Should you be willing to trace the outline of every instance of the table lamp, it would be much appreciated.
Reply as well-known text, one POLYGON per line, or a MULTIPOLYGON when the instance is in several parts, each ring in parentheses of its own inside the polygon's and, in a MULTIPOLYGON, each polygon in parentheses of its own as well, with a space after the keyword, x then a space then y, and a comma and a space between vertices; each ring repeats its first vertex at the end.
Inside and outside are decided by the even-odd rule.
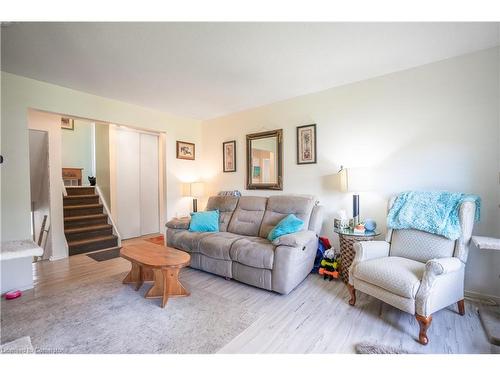
POLYGON ((344 168, 343 165, 337 174, 338 176, 338 185, 340 192, 353 192, 353 222, 355 227, 360 221, 360 205, 359 192, 370 190, 371 181, 370 170, 367 168, 344 168))
POLYGON ((190 183, 183 183, 182 186, 182 196, 187 197, 192 197, 193 199, 193 212, 197 212, 197 199, 203 196, 204 194, 204 183, 202 182, 194 182, 190 183))

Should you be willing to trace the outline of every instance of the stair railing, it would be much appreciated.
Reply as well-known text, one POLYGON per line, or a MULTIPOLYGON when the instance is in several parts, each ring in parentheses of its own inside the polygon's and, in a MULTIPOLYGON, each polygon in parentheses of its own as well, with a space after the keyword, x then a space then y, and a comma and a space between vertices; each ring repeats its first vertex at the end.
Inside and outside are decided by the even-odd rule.
POLYGON ((64 181, 65 180, 61 179, 62 187, 62 191, 63 197, 66 197, 68 195, 67 192, 66 187, 64 183, 64 181))
POLYGON ((112 217, 111 212, 108 207, 106 200, 105 200, 101 190, 96 184, 95 189, 99 197, 99 199, 103 205, 104 213, 107 214, 108 219, 113 228, 113 232, 118 238, 117 243, 118 241, 118 246, 121 246, 121 236, 114 221, 112 217))

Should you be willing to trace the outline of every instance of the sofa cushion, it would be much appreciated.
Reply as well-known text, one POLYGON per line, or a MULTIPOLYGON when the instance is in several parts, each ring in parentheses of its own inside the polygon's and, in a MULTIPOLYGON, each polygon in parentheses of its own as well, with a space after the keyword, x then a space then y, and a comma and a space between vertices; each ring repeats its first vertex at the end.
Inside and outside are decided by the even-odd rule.
POLYGON ((219 231, 223 232, 227 231, 227 228, 230 221, 233 213, 236 208, 238 201, 239 197, 235 196, 213 196, 208 199, 206 209, 207 211, 214 210, 219 210, 219 231))
POLYGON ((391 240, 390 255, 412 259, 421 262, 426 262, 431 259, 436 258, 452 257, 454 252, 455 245, 455 241, 446 238, 441 236, 413 229, 405 229, 401 230, 393 230, 391 240))
POLYGON ((357 264, 353 270, 353 276, 366 282, 382 288, 394 294, 407 298, 415 298, 425 269, 425 264, 411 259, 390 256, 363 261, 357 264))
POLYGON ((298 232, 303 228, 304 224, 303 220, 297 218, 294 214, 290 214, 281 220, 268 234, 267 239, 271 242, 280 237, 288 234, 292 234, 298 232))
POLYGON ((219 210, 212 210, 214 211, 209 211, 195 212, 191 213, 191 219, 189 227, 190 232, 219 232, 219 210))
POLYGON ((314 197, 307 196, 270 196, 267 205, 260 229, 259 236, 265 238, 269 235, 270 231, 284 218, 292 213, 298 218, 304 221, 304 228, 308 228, 311 214, 315 201, 314 197))
POLYGON ((228 227, 228 231, 237 234, 249 236, 258 236, 259 231, 266 206, 267 198, 263 197, 256 197, 246 196, 241 198, 240 196, 236 209, 233 214, 228 227))
POLYGON ((203 238, 200 243, 199 248, 199 252, 202 254, 212 258, 226 260, 231 260, 229 252, 234 242, 242 238, 243 236, 228 232, 218 232, 210 236, 203 238))
POLYGON ((168 245, 185 251, 192 252, 199 252, 200 241, 206 237, 210 236, 215 234, 215 232, 190 232, 186 230, 179 230, 169 229, 167 233, 167 241, 168 245))
POLYGON ((230 251, 231 260, 252 267, 271 270, 273 268, 275 247, 269 240, 258 237, 243 237, 234 243, 230 251))

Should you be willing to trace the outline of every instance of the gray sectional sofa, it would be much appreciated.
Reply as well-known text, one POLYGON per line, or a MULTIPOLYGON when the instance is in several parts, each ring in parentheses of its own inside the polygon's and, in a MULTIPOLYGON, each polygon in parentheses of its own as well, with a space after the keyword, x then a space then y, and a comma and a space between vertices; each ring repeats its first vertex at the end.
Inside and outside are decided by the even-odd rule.
POLYGON ((206 210, 218 209, 220 213, 219 232, 189 232, 189 220, 175 219, 167 223, 167 245, 191 253, 191 267, 243 282, 254 286, 283 294, 287 294, 303 281, 312 269, 318 244, 318 238, 322 223, 322 206, 317 205, 314 198, 301 196, 275 196, 269 197, 245 196, 241 197, 227 196, 215 196, 209 198, 206 210), (305 222, 303 231, 282 236, 271 242, 267 238, 268 234, 277 223, 289 214, 293 214, 305 222))

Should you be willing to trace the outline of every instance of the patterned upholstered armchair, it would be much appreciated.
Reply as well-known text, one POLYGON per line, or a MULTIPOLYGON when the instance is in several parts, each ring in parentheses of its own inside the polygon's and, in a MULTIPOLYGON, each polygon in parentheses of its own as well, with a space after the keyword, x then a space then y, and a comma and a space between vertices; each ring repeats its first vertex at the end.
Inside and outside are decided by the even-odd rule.
MULTIPOLYGON (((350 306, 356 303, 356 289, 377 298, 405 312, 415 315, 420 327, 419 342, 424 345, 428 343, 427 331, 431 323, 433 313, 457 302, 459 315, 465 315, 464 298, 464 273, 474 221, 475 206, 474 202, 465 202, 461 204, 459 216, 462 233, 460 239, 454 240, 417 230, 389 230, 385 241, 357 242, 354 247, 356 254, 349 271, 350 306)), ((394 198, 389 203, 389 209, 394 202, 394 198)))

